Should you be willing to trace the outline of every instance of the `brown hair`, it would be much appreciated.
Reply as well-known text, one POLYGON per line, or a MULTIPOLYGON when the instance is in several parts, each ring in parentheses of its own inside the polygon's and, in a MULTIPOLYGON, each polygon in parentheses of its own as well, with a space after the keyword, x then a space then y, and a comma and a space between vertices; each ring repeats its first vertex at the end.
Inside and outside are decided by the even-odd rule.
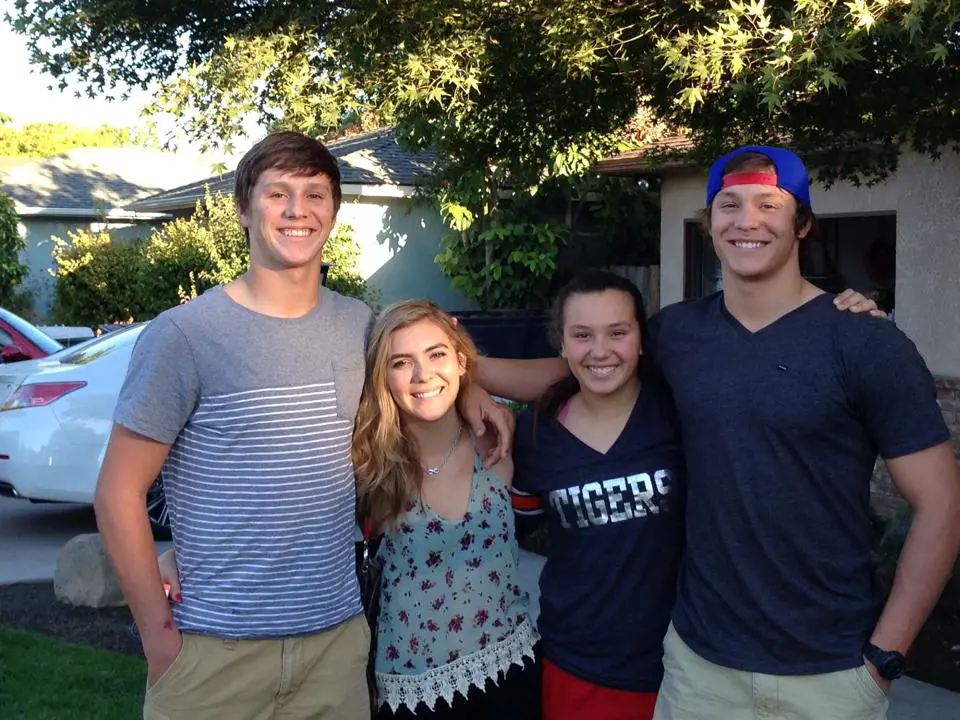
POLYGON ((304 176, 326 175, 331 182, 335 211, 339 210, 342 197, 340 174, 337 160, 323 143, 302 133, 291 131, 279 131, 268 135, 253 146, 239 162, 235 175, 234 201, 241 212, 248 209, 253 189, 261 174, 271 168, 304 176))
MULTIPOLYGON (((740 171, 764 172, 776 172, 775 163, 767 156, 758 152, 745 152, 734 157, 725 165, 722 172, 723 176, 740 171)), ((802 239, 816 239, 819 235, 819 229, 816 217, 809 205, 796 198, 796 206, 794 228, 798 236, 807 227, 807 231, 802 239)), ((710 234, 710 218, 712 206, 712 201, 711 205, 697 212, 697 219, 703 231, 708 235, 710 234)))
POLYGON ((389 342, 393 332, 423 320, 430 320, 444 331, 465 370, 460 382, 461 390, 472 383, 476 372, 478 352, 468 333, 437 305, 427 300, 407 300, 392 305, 383 312, 372 329, 366 353, 366 370, 364 386, 356 418, 352 447, 352 455, 357 481, 357 491, 360 515, 371 519, 373 528, 379 529, 395 520, 404 511, 409 500, 420 496, 423 472, 415 439, 406 430, 401 413, 392 396, 388 382, 390 353, 389 342))

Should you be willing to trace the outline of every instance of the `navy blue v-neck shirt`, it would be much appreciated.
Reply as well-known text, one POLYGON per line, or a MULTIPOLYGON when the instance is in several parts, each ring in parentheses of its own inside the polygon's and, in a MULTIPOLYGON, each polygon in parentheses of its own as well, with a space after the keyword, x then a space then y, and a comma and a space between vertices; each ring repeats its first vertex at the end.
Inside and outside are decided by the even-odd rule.
POLYGON ((550 532, 549 556, 540 577, 541 599, 539 625, 545 657, 563 670, 600 686, 635 691, 657 691, 662 678, 662 641, 670 620, 683 539, 683 462, 671 400, 664 387, 644 386, 622 433, 605 454, 589 447, 554 419, 535 418, 529 409, 518 416, 514 455, 515 467, 514 487, 521 492, 541 496, 550 532))
POLYGON ((652 322, 658 364, 671 389, 681 425, 688 476, 686 547, 673 622, 679 635, 699 655, 722 666, 760 673, 795 675, 830 672, 862 665, 862 651, 885 601, 871 567, 870 480, 877 455, 894 459, 949 440, 931 375, 912 342, 890 321, 836 310, 830 294, 817 297, 758 332, 750 332, 725 310, 722 293, 701 300, 667 307, 652 322))

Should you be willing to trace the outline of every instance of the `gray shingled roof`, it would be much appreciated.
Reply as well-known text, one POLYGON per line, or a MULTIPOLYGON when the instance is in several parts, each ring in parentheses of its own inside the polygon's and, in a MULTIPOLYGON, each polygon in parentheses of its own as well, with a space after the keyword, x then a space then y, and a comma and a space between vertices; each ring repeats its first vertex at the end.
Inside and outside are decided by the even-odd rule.
POLYGON ((200 173, 209 172, 210 163, 196 157, 140 147, 117 148, 77 148, 55 156, 0 164, 0 190, 23 206, 48 209, 83 210, 108 210, 126 206, 131 202, 180 185, 200 173))
MULTIPOLYGON (((386 185, 415 187, 422 176, 429 172, 436 156, 429 152, 411 153, 400 148, 392 129, 387 128, 359 134, 331 142, 326 145, 339 161, 342 185, 386 185)), ((235 181, 234 171, 218 176, 209 177, 150 197, 131 204, 128 209, 140 212, 167 212, 191 209, 203 195, 207 185, 213 193, 233 194, 235 181)))

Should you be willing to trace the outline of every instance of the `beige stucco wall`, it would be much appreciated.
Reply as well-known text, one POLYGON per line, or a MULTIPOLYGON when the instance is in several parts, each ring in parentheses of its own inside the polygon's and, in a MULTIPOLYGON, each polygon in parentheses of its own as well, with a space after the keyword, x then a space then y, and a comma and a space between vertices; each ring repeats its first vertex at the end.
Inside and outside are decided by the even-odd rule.
MULTIPOLYGON (((815 212, 820 216, 861 214, 894 211, 897 217, 896 304, 896 324, 915 342, 934 374, 960 377, 960 157, 947 153, 938 162, 907 152, 901 159, 897 173, 880 186, 858 188, 848 183, 837 183, 828 190, 816 183, 810 191, 815 212)), ((661 296, 664 305, 683 299, 684 269, 684 224, 704 203, 706 173, 674 172, 664 176, 661 194, 661 296)))

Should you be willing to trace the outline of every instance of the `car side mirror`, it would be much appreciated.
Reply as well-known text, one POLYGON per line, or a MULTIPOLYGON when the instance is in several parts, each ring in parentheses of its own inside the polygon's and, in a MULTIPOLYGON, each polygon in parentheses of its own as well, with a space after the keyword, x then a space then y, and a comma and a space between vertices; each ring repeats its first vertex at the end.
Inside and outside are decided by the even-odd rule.
POLYGON ((12 345, 7 345, 0 349, 0 362, 5 363, 10 363, 23 361, 32 359, 19 346, 11 344, 12 345))

